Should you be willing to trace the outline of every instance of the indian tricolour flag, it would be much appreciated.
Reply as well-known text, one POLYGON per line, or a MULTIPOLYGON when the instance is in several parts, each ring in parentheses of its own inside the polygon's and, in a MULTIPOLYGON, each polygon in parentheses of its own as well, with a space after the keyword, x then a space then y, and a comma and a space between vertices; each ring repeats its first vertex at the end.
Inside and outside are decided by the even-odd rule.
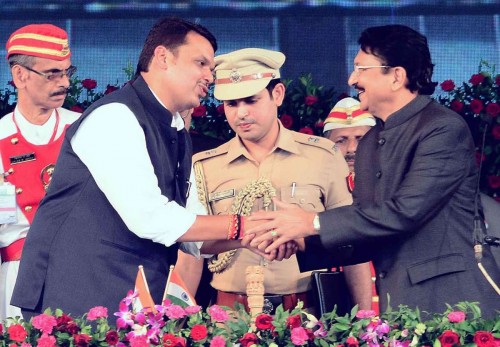
POLYGON ((189 292, 186 285, 176 270, 171 265, 169 278, 167 282, 164 298, 168 299, 173 303, 179 305, 183 307, 192 306, 196 305, 196 302, 194 298, 189 292))
POLYGON ((133 303, 133 308, 135 312, 145 309, 150 312, 156 312, 153 299, 150 293, 142 265, 140 265, 138 271, 135 284, 135 292, 139 295, 135 299, 133 303))

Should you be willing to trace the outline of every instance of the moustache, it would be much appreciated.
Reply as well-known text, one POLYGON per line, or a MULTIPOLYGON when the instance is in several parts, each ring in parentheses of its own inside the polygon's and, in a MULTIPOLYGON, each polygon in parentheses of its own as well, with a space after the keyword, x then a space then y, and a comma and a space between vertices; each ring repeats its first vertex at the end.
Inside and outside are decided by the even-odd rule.
POLYGON ((67 94, 69 89, 64 88, 64 89, 59 90, 50 94, 51 98, 53 96, 65 95, 67 94))
POLYGON ((344 157, 346 161, 354 161, 355 159, 355 154, 346 154, 344 157))

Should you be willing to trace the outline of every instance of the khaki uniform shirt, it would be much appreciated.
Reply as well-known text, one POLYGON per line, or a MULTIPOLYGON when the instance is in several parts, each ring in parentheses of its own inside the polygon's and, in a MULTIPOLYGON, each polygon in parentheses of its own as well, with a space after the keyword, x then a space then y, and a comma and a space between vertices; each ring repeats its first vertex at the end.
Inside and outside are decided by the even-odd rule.
MULTIPOLYGON (((213 214, 230 214, 232 203, 239 190, 243 189, 249 182, 265 177, 270 180, 277 193, 277 197, 285 202, 297 204, 305 210, 318 212, 352 203, 352 199, 347 187, 346 178, 348 174, 348 167, 341 153, 336 150, 332 142, 323 138, 290 131, 280 124, 280 131, 275 148, 260 164, 252 158, 238 137, 235 138, 213 150, 199 153, 193 157, 193 163, 200 161, 202 165, 208 194, 207 195, 213 214)), ((228 292, 246 293, 245 269, 250 265, 264 265, 264 282, 265 292, 269 294, 285 294, 305 292, 310 289, 310 273, 300 273, 295 255, 286 260, 267 263, 258 255, 246 249, 239 249, 233 258, 230 265, 220 274, 215 273, 211 284, 215 289, 228 292)), ((254 202, 253 210, 257 210, 263 206, 262 198, 254 202)))

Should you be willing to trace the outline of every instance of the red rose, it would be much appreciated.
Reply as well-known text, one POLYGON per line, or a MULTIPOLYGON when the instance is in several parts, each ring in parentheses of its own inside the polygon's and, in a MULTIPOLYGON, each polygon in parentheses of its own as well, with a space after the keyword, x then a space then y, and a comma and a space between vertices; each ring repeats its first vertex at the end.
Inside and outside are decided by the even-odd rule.
POLYGON ((97 81, 92 79, 83 79, 81 83, 83 87, 89 90, 95 89, 97 86, 97 81))
POLYGON ((486 112, 489 116, 494 117, 496 117, 500 112, 500 105, 497 103, 493 103, 495 102, 488 104, 486 107, 486 112))
POLYGON ((490 175, 492 176, 488 176, 488 182, 491 188, 495 189, 500 188, 500 176, 496 176, 490 175))
POLYGON ((455 83, 451 80, 444 80, 440 85, 443 91, 448 91, 446 92, 452 91, 455 87, 455 83))
POLYGON ((318 97, 310 95, 305 97, 304 102, 307 106, 311 106, 318 102, 318 97))
POLYGON ((349 347, 358 347, 359 345, 359 340, 358 342, 357 338, 351 336, 347 338, 346 342, 346 346, 349 347))
POLYGON ((224 106, 223 104, 220 104, 216 109, 219 115, 225 115, 224 106))
POLYGON ((11 81, 8 81, 8 84, 15 88, 16 88, 15 84, 13 80, 9 80, 11 81))
POLYGON ((27 335, 27 333, 23 326, 19 324, 14 324, 10 326, 9 326, 7 330, 8 333, 11 340, 18 342, 23 342, 27 335))
POLYGON ((3 326, 0 322, 0 334, 3 334, 3 326))
POLYGON ((475 334, 473 339, 474 343, 476 343, 477 347, 495 347, 495 340, 493 336, 490 332, 484 331, 477 331, 475 334))
POLYGON ((106 95, 111 93, 119 89, 117 86, 112 85, 108 84, 104 93, 106 95))
POLYGON ((450 105, 450 108, 454 111, 458 113, 462 111, 464 104, 458 100, 453 100, 450 105))
POLYGON ((273 322, 273 317, 267 314, 261 314, 256 317, 255 324, 258 329, 263 330, 271 329, 272 325, 273 327, 272 320, 273 322))
POLYGON ((495 139, 500 140, 500 125, 495 125, 492 130, 492 135, 493 135, 495 139))
POLYGON ((193 117, 202 117, 206 115, 206 111, 207 111, 206 107, 203 105, 201 105, 193 109, 192 116, 193 117))
POLYGON ((470 107, 474 114, 479 114, 483 109, 484 108, 483 103, 482 101, 478 99, 475 99, 470 102, 470 107))
POLYGON ((163 347, 185 347, 186 345, 186 341, 184 338, 180 337, 176 337, 175 335, 171 334, 164 334, 162 338, 162 343, 163 347))
POLYGON ((456 333, 450 330, 446 330, 437 338, 440 342, 442 347, 452 347, 459 342, 459 335, 456 333))
POLYGON ((113 346, 117 344, 119 340, 119 337, 117 332, 113 330, 109 330, 106 334, 105 339, 106 343, 107 343, 111 346, 113 346))
POLYGON ((292 127, 293 123, 293 117, 287 114, 285 114, 280 117, 281 122, 285 128, 290 129, 292 127))
POLYGON ((241 347, 248 347, 254 344, 258 344, 258 337, 253 333, 247 333, 239 340, 241 347))
POLYGON ((469 81, 473 86, 476 86, 480 84, 484 81, 485 77, 481 74, 480 73, 472 75, 469 81))
POLYGON ((301 326, 301 319, 300 315, 293 315, 295 316, 290 316, 288 317, 286 322, 286 326, 291 329, 296 328, 301 326))
POLYGON ((74 345, 80 347, 87 347, 92 339, 92 337, 88 335, 84 334, 75 334, 74 336, 73 334, 74 345))
POLYGON ((81 113, 85 112, 84 111, 82 107, 78 105, 75 105, 71 107, 70 110, 76 112, 81 113))
POLYGON ((198 324, 192 327, 190 334, 191 338, 195 341, 199 341, 205 339, 207 336, 207 330, 206 326, 198 324))
POLYGON ((496 76, 495 81, 496 85, 499 86, 500 86, 500 74, 496 76))
POLYGON ((314 133, 312 129, 309 127, 307 126, 302 128, 298 131, 305 134, 313 135, 314 133))

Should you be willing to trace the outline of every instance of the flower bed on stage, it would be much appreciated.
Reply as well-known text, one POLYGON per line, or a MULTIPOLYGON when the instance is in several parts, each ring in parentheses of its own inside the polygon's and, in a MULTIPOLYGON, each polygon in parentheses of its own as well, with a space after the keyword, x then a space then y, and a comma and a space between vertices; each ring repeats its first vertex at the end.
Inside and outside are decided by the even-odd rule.
POLYGON ((247 347, 254 346, 280 346, 410 347, 414 346, 437 347, 471 346, 484 347, 500 347, 500 319, 492 320, 481 319, 478 307, 473 303, 460 303, 441 314, 429 315, 423 320, 419 311, 402 306, 395 310, 390 310, 376 317, 375 312, 353 309, 350 314, 339 316, 334 311, 325 315, 319 320, 301 310, 300 306, 290 312, 278 308, 275 316, 261 314, 256 317, 254 324, 245 310, 229 311, 217 305, 204 309, 198 306, 180 307, 167 300, 161 305, 155 306, 155 313, 144 310, 136 312, 131 309, 136 295, 130 294, 120 303, 120 311, 109 316, 106 308, 96 307, 81 317, 71 317, 59 310, 47 311, 28 322, 18 318, 9 318, 0 324, 0 346, 6 347, 101 346, 136 347, 159 346, 208 346, 212 347, 235 346, 247 347))

